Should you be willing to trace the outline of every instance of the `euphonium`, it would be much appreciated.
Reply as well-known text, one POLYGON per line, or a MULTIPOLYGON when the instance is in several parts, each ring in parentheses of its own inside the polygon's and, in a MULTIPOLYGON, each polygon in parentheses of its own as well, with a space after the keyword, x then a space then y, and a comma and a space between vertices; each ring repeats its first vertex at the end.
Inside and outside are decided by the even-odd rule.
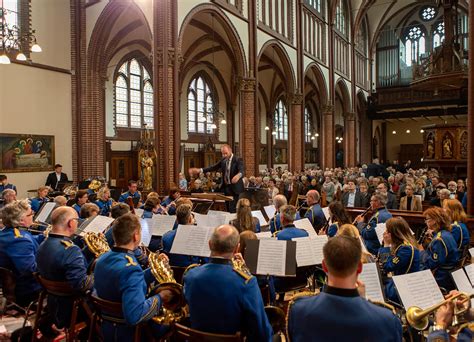
POLYGON ((167 260, 161 257, 156 253, 150 253, 148 257, 151 270, 151 272, 159 284, 156 288, 151 291, 157 294, 164 290, 170 290, 173 294, 173 299, 170 303, 164 304, 159 315, 154 317, 152 320, 159 324, 170 324, 179 321, 186 316, 185 303, 182 285, 177 283, 173 276, 173 272, 167 260))
MULTIPOLYGON (((429 315, 434 312, 440 307, 446 304, 447 302, 454 301, 460 297, 468 300, 472 297, 474 297, 474 294, 470 294, 463 292, 461 292, 449 298, 448 298, 443 301, 424 310, 420 308, 415 306, 409 307, 406 313, 406 317, 409 324, 414 328, 418 330, 424 330, 428 327, 429 321, 429 315)), ((466 309, 455 311, 455 315, 454 320, 460 323, 457 316, 464 313, 468 310, 466 309)))
POLYGON ((94 254, 96 258, 105 253, 111 250, 104 236, 91 232, 87 232, 83 238, 89 250, 94 254))

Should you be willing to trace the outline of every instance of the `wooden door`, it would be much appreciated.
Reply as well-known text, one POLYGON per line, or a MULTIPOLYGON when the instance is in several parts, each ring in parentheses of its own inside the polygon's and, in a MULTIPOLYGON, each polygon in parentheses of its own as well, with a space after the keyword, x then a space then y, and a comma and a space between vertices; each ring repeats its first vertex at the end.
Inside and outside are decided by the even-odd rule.
POLYGON ((111 183, 115 180, 116 186, 118 188, 126 189, 128 184, 128 180, 134 179, 134 173, 136 174, 136 171, 134 172, 134 165, 136 170, 137 169, 136 163, 134 163, 134 159, 130 152, 112 152, 111 161, 110 175, 111 183))

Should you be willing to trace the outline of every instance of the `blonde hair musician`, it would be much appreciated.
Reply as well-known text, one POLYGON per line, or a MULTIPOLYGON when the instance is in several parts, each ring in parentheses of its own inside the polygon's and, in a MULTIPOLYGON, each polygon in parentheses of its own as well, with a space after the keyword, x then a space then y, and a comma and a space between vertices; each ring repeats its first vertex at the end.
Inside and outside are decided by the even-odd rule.
POLYGON ((245 198, 240 198, 237 203, 237 218, 231 221, 231 224, 238 229, 239 233, 244 231, 249 230, 253 231, 257 233, 260 232, 260 224, 258 219, 252 216, 251 209, 250 201, 245 198))

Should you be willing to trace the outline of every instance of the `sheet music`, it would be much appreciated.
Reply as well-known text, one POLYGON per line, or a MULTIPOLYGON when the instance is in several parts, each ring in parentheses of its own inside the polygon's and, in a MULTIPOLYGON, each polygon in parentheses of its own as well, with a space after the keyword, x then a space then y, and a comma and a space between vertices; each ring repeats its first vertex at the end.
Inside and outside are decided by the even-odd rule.
POLYGON ((258 257, 257 268, 256 273, 262 275, 268 275, 283 276, 285 275, 286 261, 286 257, 287 241, 282 241, 271 239, 262 239, 259 243, 258 257))
POLYGON ((200 213, 194 213, 194 215, 196 222, 197 225, 203 227, 212 227, 214 228, 218 226, 219 225, 218 223, 222 221, 219 219, 216 220, 216 216, 199 214, 200 213))
POLYGON ((411 306, 416 306, 425 309, 444 300, 444 298, 430 270, 426 270, 392 277, 404 307, 407 309, 411 306))
POLYGON ((469 252, 472 258, 474 258, 474 247, 472 248, 471 249, 470 247, 469 252))
POLYGON ((254 210, 256 211, 252 211, 252 216, 257 218, 259 221, 261 226, 267 225, 268 223, 264 217, 262 212, 259 210, 254 210))
POLYGON ((36 217, 35 221, 41 223, 45 223, 51 213, 56 206, 56 203, 54 202, 48 202, 44 204, 36 217))
POLYGON ((321 264, 323 259, 323 248, 326 243, 328 239, 327 235, 323 235, 319 236, 317 235, 310 238, 309 237, 297 238, 292 239, 292 241, 296 241, 296 261, 298 267, 321 264))
POLYGON ((329 208, 328 206, 323 208, 322 209, 322 210, 326 219, 326 220, 330 220, 329 208))
POLYGON ((366 298, 375 301, 383 302, 385 301, 382 290, 380 281, 379 274, 376 263, 367 263, 363 264, 363 268, 361 273, 359 275, 359 279, 365 284, 366 288, 366 298))
POLYGON ((153 220, 151 219, 142 219, 141 217, 140 221, 141 227, 141 241, 145 246, 149 246, 152 236, 152 234, 150 232, 150 227, 154 226, 153 225, 153 220))
POLYGON ((260 239, 269 239, 273 238, 272 235, 271 231, 268 231, 264 232, 256 233, 257 238, 260 239))
POLYGON ((139 217, 140 219, 143 215, 144 211, 144 209, 141 209, 137 208, 135 210, 134 208, 135 215, 139 217))
MULTIPOLYGON (((465 292, 470 294, 474 293, 474 289, 464 270, 462 268, 460 269, 455 271, 451 273, 453 279, 457 288, 460 292, 465 292)), ((471 307, 473 307, 474 301, 474 299, 471 299, 471 307)))
POLYGON ((173 244, 170 252, 174 254, 179 254, 195 256, 208 257, 210 256, 211 252, 209 248, 209 241, 214 229, 210 227, 197 226, 193 226, 179 225, 177 230, 173 244))
POLYGON ((316 232, 313 227, 311 223, 308 218, 304 218, 299 220, 294 221, 294 224, 296 228, 299 228, 304 230, 307 231, 310 237, 317 236, 316 232))
POLYGON ((378 223, 375 228, 377 236, 381 245, 383 245, 383 233, 385 232, 386 228, 386 224, 384 223, 378 223))
MULTIPOLYGON (((84 236, 86 232, 101 233, 114 221, 114 219, 110 217, 98 215, 91 219, 84 222, 84 227, 80 233, 79 234, 79 235, 84 236)), ((79 230, 83 227, 81 226, 79 230)))
POLYGON ((274 205, 267 205, 269 206, 264 206, 264 210, 268 218, 270 219, 274 217, 276 212, 276 209, 274 205))
POLYGON ((151 224, 149 224, 149 232, 151 236, 162 236, 167 232, 173 229, 175 221, 176 221, 176 216, 172 215, 153 215, 152 219, 149 220, 151 220, 151 224))
POLYGON ((474 264, 470 264, 466 266, 464 266, 464 270, 465 269, 468 279, 470 280, 472 286, 474 286, 474 264))
POLYGON ((215 227, 225 224, 229 224, 230 220, 229 219, 229 213, 221 211, 212 211, 210 210, 207 215, 210 219, 211 216, 215 221, 214 220, 215 227))

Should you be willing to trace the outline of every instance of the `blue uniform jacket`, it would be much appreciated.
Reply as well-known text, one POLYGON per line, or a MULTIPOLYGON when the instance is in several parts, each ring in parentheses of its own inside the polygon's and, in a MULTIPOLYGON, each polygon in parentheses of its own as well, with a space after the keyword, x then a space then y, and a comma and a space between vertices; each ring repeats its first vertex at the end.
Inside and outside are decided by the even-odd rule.
POLYGON ((176 254, 172 254, 170 253, 176 234, 177 230, 171 230, 164 234, 162 240, 163 246, 163 250, 169 257, 169 262, 171 266, 186 267, 192 264, 196 264, 200 263, 200 258, 196 256, 192 256, 176 254))
POLYGON ((304 216, 304 218, 308 218, 312 224, 316 232, 317 232, 325 225, 326 221, 327 221, 323 212, 320 205, 319 204, 315 204, 309 208, 304 216))
MULTIPOLYGON (((166 208, 170 205, 169 204, 173 202, 173 198, 172 198, 169 196, 168 196, 161 202, 161 206, 166 208)), ((176 213, 176 207, 174 206, 170 206, 167 211, 169 215, 175 215, 176 213)))
POLYGON ((100 211, 100 215, 105 216, 109 216, 110 211, 112 207, 112 203, 113 203, 112 199, 105 201, 98 199, 100 200, 95 201, 95 204, 99 207, 100 211))
POLYGON ((129 197, 141 199, 141 195, 138 191, 133 194, 133 195, 128 191, 126 192, 121 194, 119 198, 119 202, 126 202, 127 198, 129 197))
POLYGON ((293 225, 288 225, 283 228, 283 230, 276 232, 276 236, 278 240, 285 240, 290 241, 294 238, 307 237, 309 236, 308 232, 302 229, 297 228, 293 225))
MULTIPOLYGON (((84 292, 93 287, 93 277, 87 275, 87 262, 79 247, 73 243, 69 237, 50 233, 48 237, 39 247, 36 257, 38 270, 41 276, 48 280, 59 281, 67 281, 71 287, 79 292, 84 292)), ((55 324, 60 328, 65 326, 69 326, 73 302, 71 298, 48 295, 48 307, 53 315, 55 324)))
POLYGON ((142 218, 146 219, 150 219, 153 218, 154 213, 152 211, 148 210, 144 210, 142 217, 142 218))
POLYGON ((328 237, 334 237, 337 233, 339 226, 337 222, 332 224, 331 224, 328 229, 327 234, 328 237))
MULTIPOLYGON (((140 248, 136 248, 133 252, 134 255, 142 267, 147 267, 148 265, 148 258, 146 254, 144 254, 140 248)), ((115 244, 113 237, 113 225, 109 227, 109 228, 105 233, 105 237, 109 246, 112 250, 115 244)))
MULTIPOLYGON (((383 247, 379 249, 379 255, 380 259, 383 263, 383 267, 386 272, 393 272, 394 275, 401 275, 409 273, 418 272, 420 269, 420 250, 406 242, 398 246, 392 254, 390 247, 383 247)), ((392 279, 390 278, 385 286, 385 297, 399 304, 400 302, 398 295, 392 279)))
POLYGON ((102 324, 102 330, 105 341, 132 341, 135 328, 134 326, 142 322, 149 321, 157 314, 161 306, 161 300, 158 294, 146 299, 147 289, 148 285, 154 280, 150 270, 143 271, 135 257, 132 251, 115 247, 111 250, 98 258, 94 271, 94 285, 98 297, 110 301, 122 303, 123 316, 127 325, 119 325, 104 321, 102 324))
POLYGON ((297 298, 288 308, 288 332, 291 341, 296 342, 321 341, 349 341, 353 342, 372 341, 402 341, 402 327, 399 319, 391 311, 373 304, 358 295, 357 289, 339 289, 326 286, 321 294, 314 296, 297 298))
POLYGON ((80 215, 81 207, 82 206, 80 206, 76 203, 71 207, 75 209, 79 217, 81 217, 80 215))
POLYGON ((43 198, 35 197, 30 200, 30 205, 32 210, 36 213, 39 211, 41 207, 44 203, 48 202, 48 198, 43 198))
POLYGON ((384 207, 380 207, 376 211, 365 226, 363 223, 358 224, 359 228, 363 227, 361 231, 361 235, 369 252, 374 255, 377 255, 380 244, 375 228, 376 228, 377 224, 381 223, 385 223, 388 219, 392 218, 392 214, 384 207))
POLYGON ((16 284, 15 293, 17 298, 24 296, 29 296, 39 292, 41 288, 32 274, 37 271, 37 267, 35 255, 38 249, 39 245, 44 239, 44 235, 39 235, 33 236, 30 232, 11 227, 6 227, 0 231, 0 266, 13 271, 16 279, 16 284))
MULTIPOLYGON (((469 231, 465 223, 455 221, 451 226, 452 230, 451 229, 451 233, 456 243, 458 250, 462 251, 465 247, 469 245, 470 240, 470 236, 469 231)), ((458 256, 461 257, 461 255, 458 256)))
POLYGON ((233 268, 230 260, 224 259, 211 258, 210 263, 189 270, 184 277, 184 294, 190 310, 191 327, 205 332, 221 334, 235 334, 238 330, 250 341, 272 341, 272 330, 265 312, 261 295, 256 278, 252 277, 247 280, 236 272, 233 268))
POLYGON ((269 224, 271 233, 273 234, 277 231, 279 231, 282 229, 281 224, 280 214, 277 212, 273 218, 271 218, 269 224))
POLYGON ((9 189, 11 189, 15 191, 16 193, 17 191, 17 189, 15 185, 11 184, 5 184, 7 185, 0 184, 0 195, 4 190, 9 189))
POLYGON ((432 270, 435 278, 439 286, 447 289, 448 291, 454 289, 454 285, 452 281, 450 273, 454 270, 458 260, 458 252, 455 240, 450 232, 444 229, 442 229, 436 234, 426 250, 422 252, 422 260, 423 268, 432 270))

